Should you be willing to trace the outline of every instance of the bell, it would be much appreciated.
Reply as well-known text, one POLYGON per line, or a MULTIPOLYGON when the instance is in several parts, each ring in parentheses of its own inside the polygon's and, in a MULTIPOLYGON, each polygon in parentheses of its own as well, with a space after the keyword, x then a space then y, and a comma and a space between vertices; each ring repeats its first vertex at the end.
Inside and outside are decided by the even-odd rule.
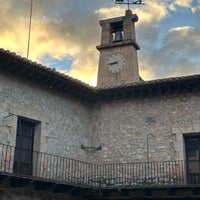
POLYGON ((123 39, 122 36, 122 31, 119 30, 115 32, 115 36, 114 41, 121 41, 123 39))

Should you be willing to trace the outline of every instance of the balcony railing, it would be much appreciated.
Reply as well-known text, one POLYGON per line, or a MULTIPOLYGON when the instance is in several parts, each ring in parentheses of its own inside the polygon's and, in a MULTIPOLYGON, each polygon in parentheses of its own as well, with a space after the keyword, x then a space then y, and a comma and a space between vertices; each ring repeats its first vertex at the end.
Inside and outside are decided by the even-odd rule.
POLYGON ((184 161, 174 161, 152 162, 123 163, 101 164, 94 164, 63 157, 40 152, 34 151, 32 154, 32 158, 20 157, 16 157, 16 152, 20 153, 20 149, 4 144, 0 144, 0 173, 13 175, 23 177, 27 177, 35 179, 44 180, 71 185, 77 185, 86 187, 109 188, 125 188, 142 187, 165 186, 169 185, 174 186, 187 184, 187 179, 185 173, 184 161))

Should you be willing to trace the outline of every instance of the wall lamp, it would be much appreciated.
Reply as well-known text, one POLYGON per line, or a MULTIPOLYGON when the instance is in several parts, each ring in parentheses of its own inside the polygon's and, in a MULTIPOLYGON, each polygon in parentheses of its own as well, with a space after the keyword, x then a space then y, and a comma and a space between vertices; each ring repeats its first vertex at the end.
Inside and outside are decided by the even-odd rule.
POLYGON ((93 150, 97 151, 98 150, 102 150, 102 146, 94 147, 93 146, 89 147, 85 146, 82 144, 81 145, 81 149, 88 150, 93 150))

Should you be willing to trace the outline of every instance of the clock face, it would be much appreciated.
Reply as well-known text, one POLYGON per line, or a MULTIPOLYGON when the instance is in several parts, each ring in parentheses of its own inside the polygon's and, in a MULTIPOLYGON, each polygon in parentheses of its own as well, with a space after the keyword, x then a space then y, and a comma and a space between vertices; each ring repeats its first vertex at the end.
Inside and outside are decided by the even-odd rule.
POLYGON ((126 63, 126 59, 124 55, 122 53, 116 52, 117 53, 110 54, 106 60, 105 62, 105 66, 108 71, 112 73, 118 73, 122 70, 126 63))

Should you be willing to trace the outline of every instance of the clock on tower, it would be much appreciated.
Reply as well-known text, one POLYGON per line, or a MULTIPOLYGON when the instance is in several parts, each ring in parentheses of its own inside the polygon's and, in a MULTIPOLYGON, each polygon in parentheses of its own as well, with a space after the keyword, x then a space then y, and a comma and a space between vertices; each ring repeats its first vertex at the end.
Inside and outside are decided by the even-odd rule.
POLYGON ((139 50, 139 46, 136 42, 135 32, 135 28, 134 23, 139 20, 136 14, 132 14, 132 10, 126 10, 125 16, 104 20, 102 20, 99 22, 102 27, 101 44, 97 48, 100 52, 99 64, 97 84, 98 87, 106 87, 128 83, 133 82, 139 82, 140 80, 138 68, 137 50, 139 50))

